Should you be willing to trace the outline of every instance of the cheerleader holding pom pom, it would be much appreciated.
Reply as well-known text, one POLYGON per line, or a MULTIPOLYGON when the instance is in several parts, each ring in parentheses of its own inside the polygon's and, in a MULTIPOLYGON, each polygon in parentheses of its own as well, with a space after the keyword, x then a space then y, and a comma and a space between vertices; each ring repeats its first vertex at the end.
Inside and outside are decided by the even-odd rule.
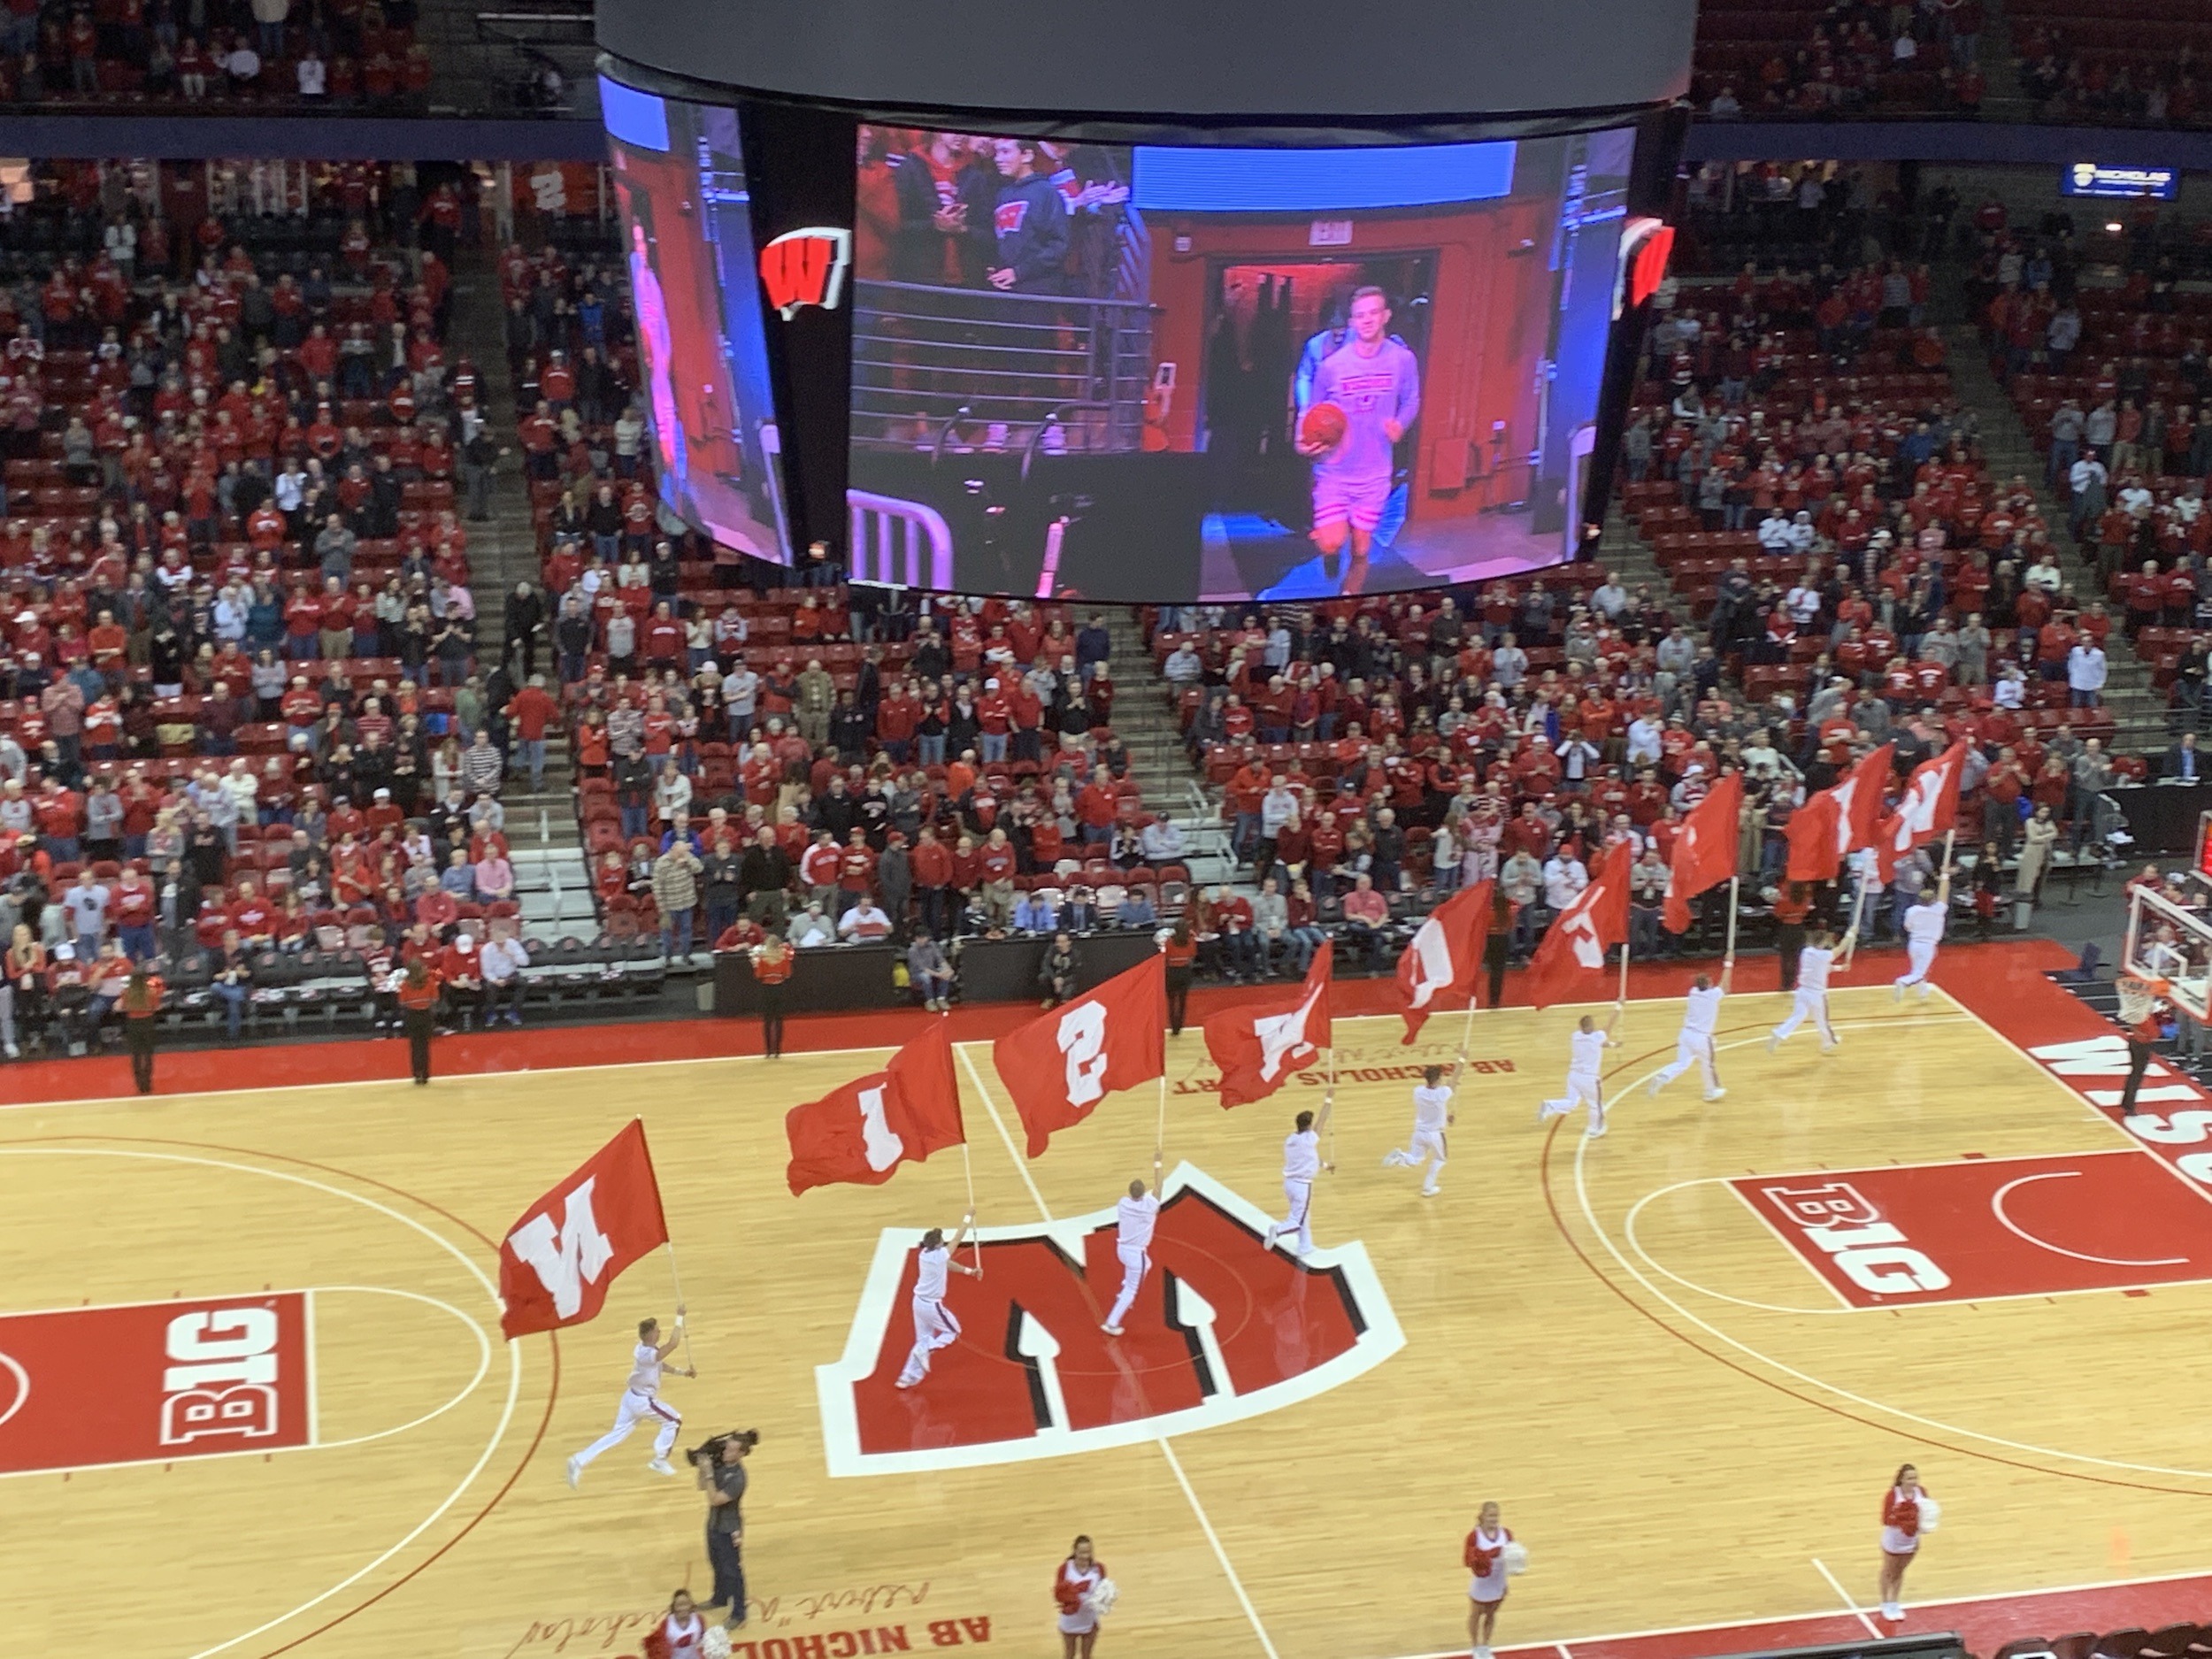
POLYGON ((1118 1587, 1094 1556, 1091 1538, 1083 1534, 1073 1540, 1071 1555, 1062 1563, 1055 1579, 1054 1594, 1059 1609, 1057 1627, 1063 1637, 1064 1659, 1090 1659, 1096 1641, 1100 1619, 1110 1611, 1118 1597, 1118 1587))
POLYGON ((1508 1578, 1526 1571, 1529 1552, 1501 1525, 1499 1504, 1488 1501, 1481 1507, 1477 1527, 1466 1537, 1463 1561, 1471 1572, 1469 1630, 1474 1659, 1492 1659, 1490 1642, 1498 1610, 1506 1598, 1508 1578))
POLYGON ((1941 1516, 1939 1505, 1920 1486, 1916 1466, 1901 1465, 1883 1503, 1881 1542, 1883 1554, 1879 1594, 1881 1617, 1893 1623, 1902 1621, 1904 1615, 1901 1598, 1903 1576, 1917 1552, 1921 1535, 1936 1531, 1941 1516))

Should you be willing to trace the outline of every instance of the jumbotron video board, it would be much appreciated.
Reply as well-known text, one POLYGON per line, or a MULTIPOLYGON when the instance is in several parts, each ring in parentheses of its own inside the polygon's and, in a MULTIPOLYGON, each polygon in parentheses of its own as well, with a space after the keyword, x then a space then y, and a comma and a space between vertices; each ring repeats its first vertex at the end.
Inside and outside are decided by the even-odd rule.
POLYGON ((665 335, 674 373, 652 383, 657 456, 686 474, 662 498, 710 535, 737 525, 749 551, 826 539, 858 578, 955 592, 1133 602, 1294 601, 1471 582, 1539 570, 1577 557, 1606 480, 1635 332, 1652 274, 1650 122, 1425 143, 1150 143, 888 119, 737 96, 719 108, 606 83, 624 225, 665 335), (703 284, 681 327, 665 297, 676 268, 703 284), (710 180, 672 213, 655 196, 710 180), (731 244, 744 233, 753 257, 741 270, 731 244), (699 246, 679 257, 666 243, 687 233, 699 246))

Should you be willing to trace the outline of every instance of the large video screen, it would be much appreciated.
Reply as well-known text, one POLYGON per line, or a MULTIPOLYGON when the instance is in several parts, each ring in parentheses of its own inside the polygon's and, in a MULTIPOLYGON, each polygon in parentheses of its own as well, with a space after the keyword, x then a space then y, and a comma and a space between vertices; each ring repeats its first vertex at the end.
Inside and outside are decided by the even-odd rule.
POLYGON ((1121 600, 1294 600, 1484 580, 1548 566, 1574 556, 1603 371, 1634 137, 1629 129, 1481 143, 1324 150, 1094 146, 874 125, 858 132, 849 473, 856 574, 969 591, 1121 600))
POLYGON ((601 88, 614 184, 638 325, 639 373, 660 499, 675 514, 726 546, 766 561, 790 564, 784 491, 736 111, 655 96, 602 78, 601 88))

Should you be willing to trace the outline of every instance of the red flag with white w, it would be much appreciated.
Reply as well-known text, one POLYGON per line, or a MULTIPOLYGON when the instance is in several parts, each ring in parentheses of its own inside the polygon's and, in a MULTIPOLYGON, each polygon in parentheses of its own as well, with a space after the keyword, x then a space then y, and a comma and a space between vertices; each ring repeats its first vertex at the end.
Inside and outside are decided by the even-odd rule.
POLYGON ((1893 770, 1893 746, 1885 743, 1867 755, 1832 787, 1816 795, 1793 812, 1785 830, 1789 847, 1786 879, 1801 881, 1824 881, 1834 879, 1846 855, 1870 844, 1883 808, 1887 783, 1893 770))
POLYGON ((613 1278, 669 1238, 641 1120, 634 1120, 584 1164, 526 1210, 507 1235, 500 1252, 500 1291, 503 1305, 503 1331, 508 1338, 583 1322, 598 1315, 613 1278))
POLYGON ((1632 860, 1627 840, 1611 847, 1597 876, 1555 918, 1531 964, 1530 979, 1533 1006, 1541 1009, 1571 998, 1604 968, 1607 949, 1628 939, 1632 860))
POLYGON ((932 1153, 965 1141, 951 1044, 944 1023, 933 1023, 894 1056, 885 1070, 855 1079, 819 1100, 797 1105, 787 1114, 786 1125, 791 1153, 786 1179, 795 1195, 821 1185, 843 1182, 876 1185, 887 1181, 903 1161, 924 1162, 932 1153))
POLYGON ((1736 875, 1743 792, 1743 774, 1731 772, 1684 818, 1672 849, 1661 920, 1667 931, 1678 934, 1686 931, 1693 922, 1687 901, 1736 875))
POLYGON ((1494 908, 1494 882, 1487 879, 1453 895, 1430 913, 1400 956, 1396 978, 1406 1030, 1401 1044, 1411 1045, 1432 1014, 1465 1007, 1472 998, 1494 908))
POLYGON ((1054 1132, 1082 1121, 1107 1094, 1131 1088, 1164 1074, 1165 1009, 1164 957, 1157 953, 1089 992, 1001 1037, 993 1047, 994 1062, 1027 1132, 1027 1156, 1041 1156, 1054 1132))
POLYGON ((1333 942, 1325 941, 1315 956, 1295 1000, 1232 1009, 1205 1021, 1203 1031, 1208 1051, 1220 1070, 1219 1099, 1225 1110, 1261 1099, 1276 1092, 1291 1075, 1314 1061, 1319 1049, 1332 1045, 1331 978, 1333 968, 1333 942))
POLYGON ((1915 770, 1895 810, 1878 827, 1874 839, 1880 878, 1886 883, 1893 879, 1897 863, 1915 849, 1944 835, 1955 826, 1967 746, 1962 741, 1915 770))

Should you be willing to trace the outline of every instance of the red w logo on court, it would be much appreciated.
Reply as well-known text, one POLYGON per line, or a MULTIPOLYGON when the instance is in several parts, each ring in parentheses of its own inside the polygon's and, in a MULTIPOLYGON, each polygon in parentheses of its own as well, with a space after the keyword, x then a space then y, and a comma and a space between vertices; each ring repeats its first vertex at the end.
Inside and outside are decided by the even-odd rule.
POLYGON ((760 277, 771 303, 787 321, 806 305, 833 310, 838 305, 850 257, 851 232, 843 228, 811 227, 788 232, 775 237, 762 249, 759 258, 760 277))
POLYGON ((971 1466, 1090 1451, 1175 1435, 1263 1414, 1318 1395, 1371 1369, 1403 1346, 1403 1334, 1362 1243, 1314 1251, 1302 1263, 1264 1247, 1265 1214, 1189 1164, 1167 1176, 1147 1276, 1118 1340, 1100 1330, 1121 1281, 1112 1209, 1051 1224, 980 1229, 982 1279, 953 1275, 945 1301, 964 1333, 936 1356, 927 1379, 910 1392, 894 1386, 914 1336, 910 1303, 918 1229, 887 1229, 882 1233, 842 1358, 816 1371, 830 1473, 847 1476, 971 1466))

